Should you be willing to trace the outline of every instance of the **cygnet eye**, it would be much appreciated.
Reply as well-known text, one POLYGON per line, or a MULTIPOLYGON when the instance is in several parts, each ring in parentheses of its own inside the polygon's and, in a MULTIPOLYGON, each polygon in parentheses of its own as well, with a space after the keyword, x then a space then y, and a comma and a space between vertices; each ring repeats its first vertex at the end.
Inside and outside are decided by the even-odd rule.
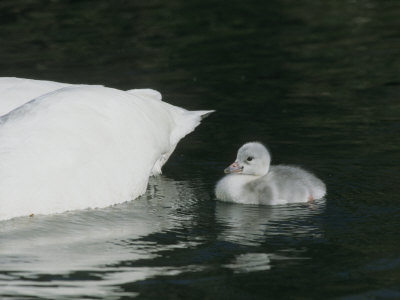
POLYGON ((252 161, 253 159, 253 157, 249 156, 247 159, 247 161, 252 161))

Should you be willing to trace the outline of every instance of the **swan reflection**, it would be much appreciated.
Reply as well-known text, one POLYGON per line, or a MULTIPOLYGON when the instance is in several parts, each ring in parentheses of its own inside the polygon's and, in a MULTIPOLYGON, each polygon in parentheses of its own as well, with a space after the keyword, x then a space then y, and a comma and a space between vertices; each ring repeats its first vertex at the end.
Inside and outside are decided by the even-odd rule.
POLYGON ((158 252, 169 248, 184 247, 196 241, 180 241, 174 244, 164 245, 141 239, 152 234, 169 231, 193 225, 193 215, 188 213, 197 202, 194 192, 188 183, 183 181, 178 182, 162 176, 150 179, 148 190, 145 195, 136 200, 102 209, 75 211, 56 215, 25 217, 1 222, 0 233, 1 244, 0 252, 0 287, 6 294, 36 297, 94 296, 107 294, 107 299, 119 298, 121 292, 118 287, 123 283, 141 280, 158 275, 175 275, 182 272, 190 272, 196 270, 198 266, 186 266, 181 268, 155 267, 140 267, 120 266, 121 262, 149 259, 159 256, 158 252), (83 280, 68 281, 78 272, 82 272, 83 280), (41 281, 41 277, 56 276, 54 280, 41 281))
POLYGON ((269 270, 271 268, 270 263, 270 258, 268 254, 262 253, 247 253, 236 256, 233 262, 229 264, 225 265, 225 267, 232 269, 234 273, 245 273, 249 272, 269 270))

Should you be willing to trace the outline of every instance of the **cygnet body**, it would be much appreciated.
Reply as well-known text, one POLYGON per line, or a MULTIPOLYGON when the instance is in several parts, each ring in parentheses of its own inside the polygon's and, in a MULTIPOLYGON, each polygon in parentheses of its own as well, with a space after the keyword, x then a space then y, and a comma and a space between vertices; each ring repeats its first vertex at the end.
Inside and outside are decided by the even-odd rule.
POLYGON ((220 201, 248 204, 275 205, 280 204, 307 202, 324 197, 326 193, 326 187, 324 183, 313 174, 298 167, 281 165, 274 166, 270 166, 271 158, 269 152, 261 143, 254 142, 244 144, 238 151, 237 158, 234 163, 224 170, 228 174, 217 183, 215 191, 216 196, 220 201))

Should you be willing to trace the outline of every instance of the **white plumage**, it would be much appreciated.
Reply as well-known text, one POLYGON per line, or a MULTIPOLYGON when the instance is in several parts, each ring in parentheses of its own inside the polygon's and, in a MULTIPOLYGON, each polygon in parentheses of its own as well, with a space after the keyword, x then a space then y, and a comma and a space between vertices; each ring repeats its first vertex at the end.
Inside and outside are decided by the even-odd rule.
POLYGON ((280 165, 274 166, 270 166, 271 157, 268 151, 262 144, 255 142, 244 144, 238 151, 237 158, 235 162, 226 169, 224 173, 229 173, 217 183, 215 191, 217 199, 228 202, 242 203, 247 204, 257 204, 272 205, 311 201, 315 199, 319 199, 325 196, 326 192, 326 186, 322 181, 312 174, 298 167, 280 165))
MULTIPOLYGON (((69 210, 102 207, 134 199, 145 192, 149 176, 160 173, 161 169, 181 138, 192 131, 210 111, 188 111, 161 101, 161 96, 158 92, 150 90, 133 90, 126 92, 100 86, 69 85, 43 95, 21 106, 0 118, 0 220, 24 215, 57 213, 69 210)), ((4 101, 1 95, 0 102, 4 101)))
POLYGON ((8 77, 0 77, 0 116, 5 114, 27 102, 35 98, 47 93, 64 87, 71 86, 71 84, 62 83, 50 81, 36 80, 26 79, 22 78, 8 77))

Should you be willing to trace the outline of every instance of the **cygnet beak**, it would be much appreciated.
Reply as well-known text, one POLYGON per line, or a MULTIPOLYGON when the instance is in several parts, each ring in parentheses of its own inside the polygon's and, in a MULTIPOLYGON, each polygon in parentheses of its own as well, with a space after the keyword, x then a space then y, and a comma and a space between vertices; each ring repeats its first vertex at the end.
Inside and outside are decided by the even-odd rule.
POLYGON ((239 163, 238 162, 234 162, 234 163, 229 166, 229 167, 224 170, 224 173, 228 174, 229 173, 240 173, 243 169, 243 167, 239 165, 239 163))

